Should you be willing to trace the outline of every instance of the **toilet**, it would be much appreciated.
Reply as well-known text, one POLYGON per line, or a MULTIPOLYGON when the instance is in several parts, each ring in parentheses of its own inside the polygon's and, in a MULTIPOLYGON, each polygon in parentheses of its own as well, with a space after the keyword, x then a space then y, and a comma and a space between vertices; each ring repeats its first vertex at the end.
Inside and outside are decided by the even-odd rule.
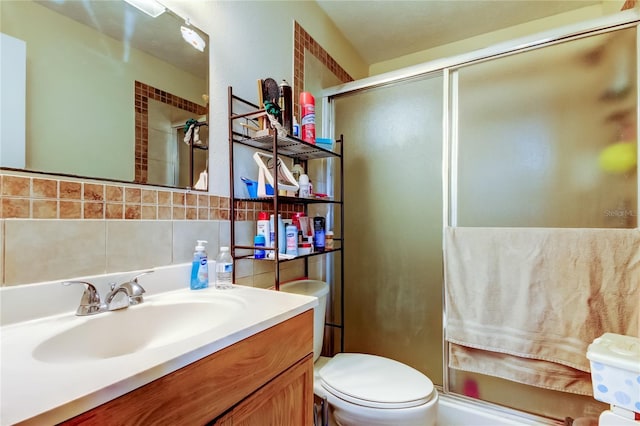
POLYGON ((314 309, 314 394, 320 398, 326 397, 329 408, 329 425, 345 426, 435 426, 437 414, 438 393, 430 379, 420 372, 404 364, 388 358, 373 355, 357 353, 340 353, 331 358, 321 357, 327 296, 330 288, 326 282, 314 280, 299 280, 280 285, 280 291, 317 297, 319 304, 314 309))

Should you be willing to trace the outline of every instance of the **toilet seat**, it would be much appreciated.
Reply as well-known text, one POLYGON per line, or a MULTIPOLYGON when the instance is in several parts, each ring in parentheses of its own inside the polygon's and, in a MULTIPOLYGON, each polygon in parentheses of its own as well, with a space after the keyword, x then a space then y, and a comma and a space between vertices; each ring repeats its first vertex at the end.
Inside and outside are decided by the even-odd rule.
POLYGON ((373 355, 356 353, 339 353, 332 358, 319 372, 320 383, 326 391, 341 399, 354 404, 372 408, 396 409, 414 407, 427 403, 434 395, 434 386, 431 380, 419 371, 399 362, 386 358, 373 355))

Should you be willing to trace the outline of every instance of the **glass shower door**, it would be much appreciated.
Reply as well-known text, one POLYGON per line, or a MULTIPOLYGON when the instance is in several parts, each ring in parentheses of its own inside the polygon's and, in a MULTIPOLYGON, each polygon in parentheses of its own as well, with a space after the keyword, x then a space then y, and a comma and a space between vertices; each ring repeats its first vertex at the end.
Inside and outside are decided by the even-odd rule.
POLYGON ((343 134, 345 241, 344 247, 345 351, 370 353, 388 357, 405 363, 423 372, 437 384, 442 384, 442 168, 443 76, 439 73, 337 97, 334 101, 334 127, 336 135, 343 134))
MULTIPOLYGON (((457 226, 466 227, 623 228, 638 227, 637 134, 637 84, 636 27, 631 27, 461 67, 453 74, 457 82, 457 159, 457 226)), ((450 389, 454 392, 530 412, 555 418, 595 416, 608 407, 590 397, 533 387, 485 375, 449 369, 450 389)))

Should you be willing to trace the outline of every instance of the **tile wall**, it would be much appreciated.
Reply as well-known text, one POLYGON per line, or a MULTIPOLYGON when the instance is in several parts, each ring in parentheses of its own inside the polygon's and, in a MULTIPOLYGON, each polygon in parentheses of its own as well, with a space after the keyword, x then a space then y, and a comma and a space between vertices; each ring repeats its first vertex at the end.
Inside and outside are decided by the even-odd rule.
POLYGON ((293 111, 299 111, 299 96, 300 92, 304 91, 304 60, 305 50, 313 55, 323 64, 343 83, 353 81, 353 79, 323 47, 312 37, 295 21, 294 26, 294 65, 293 88, 293 98, 294 106, 293 111))
POLYGON ((229 198, 180 190, 158 189, 146 186, 124 185, 114 183, 96 182, 77 180, 62 180, 31 175, 0 175, 0 218, 45 219, 115 219, 138 220, 229 220, 229 198))
POLYGON ((135 81, 135 157, 135 182, 147 182, 148 172, 148 148, 149 136, 148 132, 149 102, 149 98, 163 103, 192 113, 197 116, 205 116, 208 112, 208 108, 182 98, 162 90, 153 87, 139 81, 135 81))
MULTIPOLYGON (((208 253, 214 258, 220 246, 230 242, 230 202, 228 197, 192 192, 184 190, 57 177, 19 172, 9 173, 3 172, 0 176, 0 281, 3 286, 16 285, 115 272, 131 271, 190 261, 196 239, 209 240, 208 253)), ((237 241, 252 241, 258 212, 272 210, 269 202, 236 202, 237 241)), ((238 284, 268 287, 274 283, 273 263, 244 261, 238 263, 236 274, 238 284)), ((302 262, 287 262, 281 269, 282 278, 294 279, 301 276, 303 268, 302 262)), ((283 218, 289 218, 301 206, 287 206, 283 218)))

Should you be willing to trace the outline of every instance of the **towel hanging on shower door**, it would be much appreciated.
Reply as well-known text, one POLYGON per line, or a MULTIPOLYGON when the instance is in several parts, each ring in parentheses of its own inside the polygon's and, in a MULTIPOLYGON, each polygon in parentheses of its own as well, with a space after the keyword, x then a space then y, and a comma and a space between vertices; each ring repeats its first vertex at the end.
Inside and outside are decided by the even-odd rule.
POLYGON ((541 387, 582 394, 591 394, 590 365, 586 355, 587 345, 605 332, 637 336, 640 313, 640 229, 509 228, 446 228, 445 236, 446 339, 449 343, 450 367, 487 374, 541 387))

